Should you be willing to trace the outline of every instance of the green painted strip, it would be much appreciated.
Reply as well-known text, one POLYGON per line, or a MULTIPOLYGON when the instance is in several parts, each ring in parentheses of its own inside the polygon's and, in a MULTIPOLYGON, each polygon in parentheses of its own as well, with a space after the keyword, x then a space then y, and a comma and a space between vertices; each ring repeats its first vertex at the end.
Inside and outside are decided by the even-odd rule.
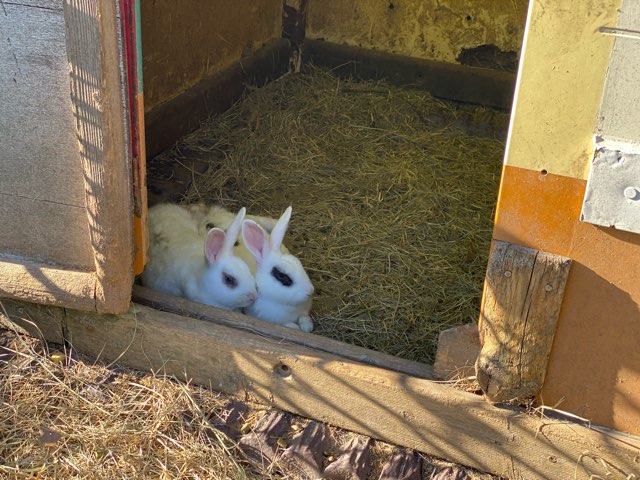
POLYGON ((136 47, 137 69, 137 74, 138 84, 137 88, 139 93, 143 93, 143 79, 142 56, 142 46, 141 21, 140 0, 135 0, 135 21, 136 47))

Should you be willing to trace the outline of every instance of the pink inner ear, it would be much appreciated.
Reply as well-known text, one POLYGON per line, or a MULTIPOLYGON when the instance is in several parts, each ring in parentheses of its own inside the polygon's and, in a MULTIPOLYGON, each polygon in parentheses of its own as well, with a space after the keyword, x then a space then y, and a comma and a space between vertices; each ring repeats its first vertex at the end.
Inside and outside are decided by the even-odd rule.
POLYGON ((261 261, 264 257, 265 251, 265 234, 261 227, 250 221, 245 221, 242 226, 242 234, 245 245, 249 249, 256 259, 257 261, 261 261))
POLYGON ((216 228, 214 228, 209 231, 205 241, 205 255, 208 260, 213 263, 218 259, 224 244, 225 234, 223 230, 216 228))

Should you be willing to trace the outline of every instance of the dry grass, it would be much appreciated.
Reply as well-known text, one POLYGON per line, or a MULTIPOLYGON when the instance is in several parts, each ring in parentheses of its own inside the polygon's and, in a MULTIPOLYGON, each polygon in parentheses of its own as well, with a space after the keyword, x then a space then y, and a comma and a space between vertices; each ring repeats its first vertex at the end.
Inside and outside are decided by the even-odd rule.
POLYGON ((49 352, 32 339, 17 336, 14 344, 10 349, 16 356, 7 363, 0 363, 0 477, 8 479, 36 478, 41 479, 129 479, 138 478, 161 479, 187 478, 196 479, 264 479, 238 458, 230 441, 209 426, 207 416, 224 406, 225 398, 211 392, 164 378, 132 372, 116 372, 104 366, 71 360, 58 352, 49 352))
MULTIPOLYGON (((227 479, 232 480, 277 478, 295 480, 296 475, 282 474, 282 466, 276 463, 264 470, 248 462, 235 443, 211 426, 228 403, 229 397, 165 377, 116 368, 49 348, 37 340, 0 329, 0 478, 5 479, 167 479, 227 479)), ((373 469, 368 479, 375 480, 394 448, 390 445, 376 441, 372 447, 373 469)), ((331 434, 335 447, 326 453, 328 461, 337 458, 341 449, 355 434, 332 427, 331 434)), ((266 407, 251 404, 242 431, 249 432, 266 407)), ((424 479, 436 469, 455 465, 424 455, 424 479)), ((286 443, 309 422, 305 418, 293 417, 291 430, 282 438, 286 443)), ((489 480, 496 477, 467 469, 468 480, 489 480)))
POLYGON ((185 201, 220 202, 232 209, 245 205, 250 212, 278 216, 289 203, 294 209, 288 240, 294 252, 299 255, 318 291, 312 314, 319 334, 417 361, 433 362, 438 333, 449 327, 476 320, 486 264, 504 143, 491 137, 499 123, 505 124, 508 115, 481 108, 460 106, 437 100, 422 92, 400 89, 381 82, 342 81, 325 71, 314 69, 311 74, 291 75, 252 92, 247 98, 187 137, 165 154, 179 161, 194 152, 212 162, 209 171, 195 177, 185 201))

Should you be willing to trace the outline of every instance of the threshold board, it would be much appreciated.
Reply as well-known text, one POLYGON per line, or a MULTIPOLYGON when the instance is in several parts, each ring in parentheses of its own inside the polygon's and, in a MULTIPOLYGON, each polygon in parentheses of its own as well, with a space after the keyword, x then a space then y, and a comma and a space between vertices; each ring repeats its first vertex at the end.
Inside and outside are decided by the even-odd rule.
MULTIPOLYGON (((640 449, 634 440, 565 419, 555 420, 515 407, 499 408, 484 401, 482 397, 455 389, 450 386, 362 363, 344 356, 281 340, 272 335, 225 326, 216 321, 186 317, 135 304, 123 315, 101 315, 12 301, 3 301, 5 315, 0 314, 0 322, 37 335, 43 334, 46 340, 63 341, 80 353, 125 366, 171 376, 337 426, 394 444, 409 447, 431 455, 508 478, 547 479, 633 478, 639 474, 640 449)), ((316 335, 301 333, 313 342, 316 335)))

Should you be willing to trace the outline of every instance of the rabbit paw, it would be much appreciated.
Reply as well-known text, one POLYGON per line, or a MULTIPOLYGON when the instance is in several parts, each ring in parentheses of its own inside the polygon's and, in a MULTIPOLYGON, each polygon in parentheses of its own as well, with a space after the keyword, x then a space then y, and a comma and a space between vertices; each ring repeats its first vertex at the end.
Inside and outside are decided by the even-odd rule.
POLYGON ((285 327, 287 327, 295 329, 301 329, 300 325, 298 323, 294 322, 292 322, 284 324, 285 327))
POLYGON ((313 329, 313 324, 312 319, 308 316, 305 315, 298 318, 297 322, 299 326, 300 330, 301 330, 308 333, 312 331, 313 329))

